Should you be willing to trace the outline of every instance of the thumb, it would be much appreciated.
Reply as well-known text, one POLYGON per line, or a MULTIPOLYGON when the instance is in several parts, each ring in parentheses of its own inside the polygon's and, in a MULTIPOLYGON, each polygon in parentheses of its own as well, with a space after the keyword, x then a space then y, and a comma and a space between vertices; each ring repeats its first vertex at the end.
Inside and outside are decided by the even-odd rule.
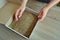
POLYGON ((21 17, 25 9, 21 10, 19 14, 19 19, 21 17))

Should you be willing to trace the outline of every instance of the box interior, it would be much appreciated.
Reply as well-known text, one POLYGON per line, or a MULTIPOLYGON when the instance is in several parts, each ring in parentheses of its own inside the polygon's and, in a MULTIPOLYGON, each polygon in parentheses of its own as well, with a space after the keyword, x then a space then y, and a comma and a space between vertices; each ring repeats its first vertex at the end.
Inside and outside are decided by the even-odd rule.
POLYGON ((25 11, 21 18, 18 18, 20 19, 16 22, 17 21, 12 21, 12 23, 8 26, 20 33, 26 36, 27 37, 29 37, 37 21, 37 16, 30 12, 26 11, 25 11))

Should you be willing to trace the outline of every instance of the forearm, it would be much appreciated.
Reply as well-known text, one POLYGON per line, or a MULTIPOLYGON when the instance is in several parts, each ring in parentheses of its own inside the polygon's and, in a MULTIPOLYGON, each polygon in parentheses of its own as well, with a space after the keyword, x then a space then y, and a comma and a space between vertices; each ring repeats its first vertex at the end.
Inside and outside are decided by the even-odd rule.
POLYGON ((21 6, 26 6, 28 0, 22 0, 21 6))
POLYGON ((49 9, 60 1, 60 0, 51 0, 50 3, 49 3, 44 7, 47 7, 49 9))

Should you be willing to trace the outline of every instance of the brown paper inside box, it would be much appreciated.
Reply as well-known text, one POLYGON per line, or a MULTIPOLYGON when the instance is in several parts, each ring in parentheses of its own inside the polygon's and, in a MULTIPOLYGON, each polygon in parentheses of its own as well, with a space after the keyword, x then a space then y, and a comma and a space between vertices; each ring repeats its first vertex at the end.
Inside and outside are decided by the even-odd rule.
POLYGON ((29 37, 37 21, 37 16, 30 12, 26 11, 25 11, 22 16, 23 17, 19 18, 19 20, 17 22, 13 21, 12 22, 10 25, 11 28, 24 35, 28 37, 29 37))

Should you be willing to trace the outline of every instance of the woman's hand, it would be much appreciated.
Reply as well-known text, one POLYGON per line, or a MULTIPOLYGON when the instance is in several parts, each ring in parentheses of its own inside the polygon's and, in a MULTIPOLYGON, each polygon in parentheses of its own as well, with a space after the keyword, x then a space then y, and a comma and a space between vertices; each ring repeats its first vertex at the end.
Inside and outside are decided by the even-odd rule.
POLYGON ((15 18, 15 21, 19 21, 18 20, 22 15, 25 9, 25 6, 20 6, 20 8, 18 8, 14 16, 15 16, 14 20, 15 18))
POLYGON ((15 21, 19 21, 18 20, 22 15, 22 14, 24 11, 28 0, 22 0, 22 2, 20 8, 18 8, 15 14, 15 21))
POLYGON ((43 21, 43 20, 45 17, 48 11, 48 8, 46 7, 44 8, 42 8, 39 13, 38 17, 38 21, 43 21))
POLYGON ((42 9, 41 10, 38 17, 40 22, 41 21, 45 18, 45 17, 49 9, 60 1, 60 0, 52 0, 42 9))

